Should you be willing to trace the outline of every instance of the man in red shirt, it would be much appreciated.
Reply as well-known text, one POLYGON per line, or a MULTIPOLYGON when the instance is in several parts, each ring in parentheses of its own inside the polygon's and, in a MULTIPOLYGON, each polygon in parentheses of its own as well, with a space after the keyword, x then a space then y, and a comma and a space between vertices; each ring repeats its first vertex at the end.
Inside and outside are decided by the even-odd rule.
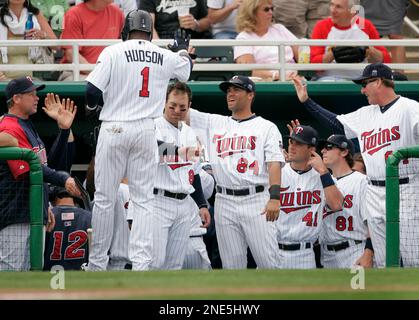
MULTIPOLYGON (((315 26, 311 38, 313 39, 344 40, 355 39, 359 40, 380 39, 379 34, 373 24, 367 19, 362 18, 358 14, 359 0, 330 0, 330 17, 319 21, 315 26)), ((332 50, 332 46, 311 46, 311 63, 336 63, 334 54, 332 50)), ((357 78, 362 74, 362 70, 326 70, 318 73, 319 80, 340 80, 357 78)), ((379 62, 390 63, 391 59, 387 50, 382 46, 371 46, 367 48, 364 63, 374 63, 379 62)))
MULTIPOLYGON (((61 35, 61 39, 119 39, 124 23, 124 16, 122 11, 117 7, 112 4, 114 0, 85 0, 85 1, 71 8, 65 13, 63 31, 61 35)), ((87 46, 83 47, 79 47, 79 63, 84 64, 95 64, 100 54, 104 48, 103 46, 87 46)), ((64 56, 61 63, 69 63, 73 62, 73 54, 71 46, 63 46, 64 52, 64 56)), ((70 71, 64 71, 59 80, 63 81, 68 80, 73 80, 73 73, 70 71)), ((87 71, 81 71, 80 80, 84 80, 89 72, 87 71)))

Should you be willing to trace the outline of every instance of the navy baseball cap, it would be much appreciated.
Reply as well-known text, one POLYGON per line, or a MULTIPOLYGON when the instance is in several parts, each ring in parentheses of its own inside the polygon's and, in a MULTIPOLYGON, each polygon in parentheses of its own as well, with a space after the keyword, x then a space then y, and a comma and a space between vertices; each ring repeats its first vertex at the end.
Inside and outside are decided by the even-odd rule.
POLYGON ((320 144, 319 146, 322 150, 326 144, 331 144, 341 149, 348 150, 350 154, 354 154, 355 153, 355 149, 354 145, 350 139, 347 139, 345 135, 341 135, 335 134, 327 138, 327 140, 319 140, 320 144))
POLYGON ((291 132, 291 135, 284 136, 286 137, 299 142, 305 144, 313 146, 317 146, 318 141, 319 139, 318 132, 313 128, 311 126, 299 125, 294 128, 292 134, 291 132))
POLYGON ((382 63, 374 63, 369 65, 364 68, 362 76, 358 78, 352 80, 353 82, 357 84, 361 84, 366 80, 374 78, 381 78, 390 80, 394 80, 393 72, 392 71, 388 66, 382 63))
POLYGON ((220 83, 219 87, 223 92, 227 92, 227 90, 230 86, 234 86, 240 88, 249 92, 256 92, 255 84, 249 77, 240 75, 237 75, 232 77, 229 81, 227 81, 220 83))
POLYGON ((32 77, 27 76, 26 77, 22 77, 11 80, 7 85, 5 89, 6 99, 9 100, 16 94, 26 93, 31 92, 34 90, 38 91, 44 89, 45 85, 44 84, 36 86, 33 82, 31 78, 32 77))

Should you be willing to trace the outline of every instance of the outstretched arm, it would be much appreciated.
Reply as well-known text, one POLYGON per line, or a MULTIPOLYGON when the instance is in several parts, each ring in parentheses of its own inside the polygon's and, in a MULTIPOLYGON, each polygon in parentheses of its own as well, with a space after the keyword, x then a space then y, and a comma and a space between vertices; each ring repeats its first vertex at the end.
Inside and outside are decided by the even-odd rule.
POLYGON ((331 128, 334 133, 344 134, 344 128, 342 124, 337 120, 337 114, 334 113, 326 109, 318 104, 309 97, 307 91, 307 87, 305 79, 299 76, 296 76, 292 78, 299 101, 303 103, 307 111, 314 117, 323 125, 331 128))

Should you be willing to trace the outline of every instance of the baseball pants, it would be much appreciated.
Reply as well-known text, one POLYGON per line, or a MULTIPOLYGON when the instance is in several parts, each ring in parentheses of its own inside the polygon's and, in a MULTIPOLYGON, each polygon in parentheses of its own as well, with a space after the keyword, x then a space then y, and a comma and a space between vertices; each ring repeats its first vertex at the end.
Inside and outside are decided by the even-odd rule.
POLYGON ((235 196, 217 193, 215 201, 215 215, 214 217, 218 244, 221 257, 222 263, 224 269, 245 269, 247 266, 247 247, 249 247, 259 269, 271 269, 279 267, 279 251, 276 236, 276 230, 275 223, 266 221, 266 215, 262 214, 269 199, 269 195, 267 191, 259 193, 252 194, 245 196, 235 196))
POLYGON ((280 260, 280 264, 279 269, 315 269, 316 267, 315 257, 313 249, 313 245, 314 244, 310 243, 310 248, 305 248, 306 243, 302 241, 301 245, 302 249, 298 250, 285 250, 279 249, 280 260))
POLYGON ((184 261, 191 228, 191 207, 188 197, 182 200, 171 198, 157 194, 154 203, 153 226, 153 256, 152 269, 158 269, 177 270, 181 269, 184 261))
POLYGON ((23 223, 21 224, 16 224, 10 225, 0 230, 0 271, 29 271, 30 267, 30 227, 29 223, 23 223))
POLYGON ((203 238, 201 235, 196 237, 190 237, 188 241, 187 247, 187 251, 183 265, 182 269, 200 269, 209 270, 211 269, 211 265, 203 238))
POLYGON ((357 244, 352 240, 347 240, 350 245, 349 247, 338 251, 328 250, 326 244, 322 244, 321 249, 321 263, 324 268, 350 268, 355 265, 356 261, 363 255, 365 247, 365 241, 362 241, 362 243, 357 244))
POLYGON ((137 121, 127 122, 103 122, 100 130, 95 161, 95 201, 92 216, 92 227, 93 231, 92 246, 89 257, 88 271, 103 271, 107 269, 108 259, 108 254, 111 244, 114 226, 114 207, 120 182, 124 177, 128 177, 133 221, 129 242, 128 254, 133 266, 133 270, 148 270, 152 259, 152 235, 153 191, 153 180, 157 166, 157 146, 154 121, 150 119, 142 119, 137 121))

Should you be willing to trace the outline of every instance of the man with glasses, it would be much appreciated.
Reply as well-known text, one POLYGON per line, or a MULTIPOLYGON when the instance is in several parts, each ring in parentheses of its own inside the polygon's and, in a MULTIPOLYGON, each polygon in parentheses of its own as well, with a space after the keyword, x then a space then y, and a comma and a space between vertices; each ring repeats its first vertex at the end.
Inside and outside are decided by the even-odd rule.
POLYGON ((280 255, 280 269, 312 269, 316 268, 315 256, 313 246, 318 239, 322 225, 322 214, 326 205, 332 210, 337 211, 342 209, 343 197, 337 188, 334 180, 316 150, 318 139, 318 134, 316 130, 309 126, 300 125, 298 121, 292 121, 288 127, 290 131, 288 151, 288 162, 282 170, 282 177, 280 201, 281 203, 280 214, 276 224, 278 232, 277 237, 280 255))
MULTIPOLYGON (((293 77, 294 85, 299 99, 310 113, 324 125, 331 128, 334 133, 345 134, 348 139, 358 138, 369 181, 365 200, 367 208, 368 220, 374 251, 375 259, 378 267, 385 267, 385 231, 386 221, 385 196, 386 160, 390 154, 398 149, 419 144, 419 102, 395 94, 394 88, 393 73, 389 67, 381 63, 375 63, 369 65, 365 68, 361 77, 354 80, 356 84, 362 85, 361 91, 367 98, 370 105, 361 108, 351 113, 339 116, 325 109, 309 98, 306 86, 301 77, 293 77)), ((410 221, 406 227, 406 234, 401 237, 401 252, 404 265, 419 265, 419 250, 415 247, 408 245, 409 240, 418 243, 419 239, 413 240, 407 237, 419 237, 419 232, 408 231, 413 227, 410 221)), ((400 166, 400 193, 405 195, 409 184, 418 179, 413 174, 407 175, 408 169, 413 172, 412 164, 405 160, 400 166)), ((403 233, 404 223, 408 217, 401 213, 401 233, 403 233)), ((411 203, 417 203, 415 192, 411 193, 411 203)), ((412 206, 408 215, 413 216, 414 207, 412 206)))
POLYGON ((364 197, 367 186, 367 180, 365 175, 352 170, 354 149, 353 143, 343 135, 331 135, 327 140, 321 141, 320 146, 324 164, 332 171, 333 177, 337 180, 336 185, 342 193, 344 198, 343 206, 342 210, 336 211, 327 208, 323 215, 323 226, 320 234, 321 252, 321 264, 326 268, 350 268, 355 265, 360 265, 364 267, 372 267, 373 261, 373 251, 371 241, 368 235, 367 220, 365 209, 364 197))

